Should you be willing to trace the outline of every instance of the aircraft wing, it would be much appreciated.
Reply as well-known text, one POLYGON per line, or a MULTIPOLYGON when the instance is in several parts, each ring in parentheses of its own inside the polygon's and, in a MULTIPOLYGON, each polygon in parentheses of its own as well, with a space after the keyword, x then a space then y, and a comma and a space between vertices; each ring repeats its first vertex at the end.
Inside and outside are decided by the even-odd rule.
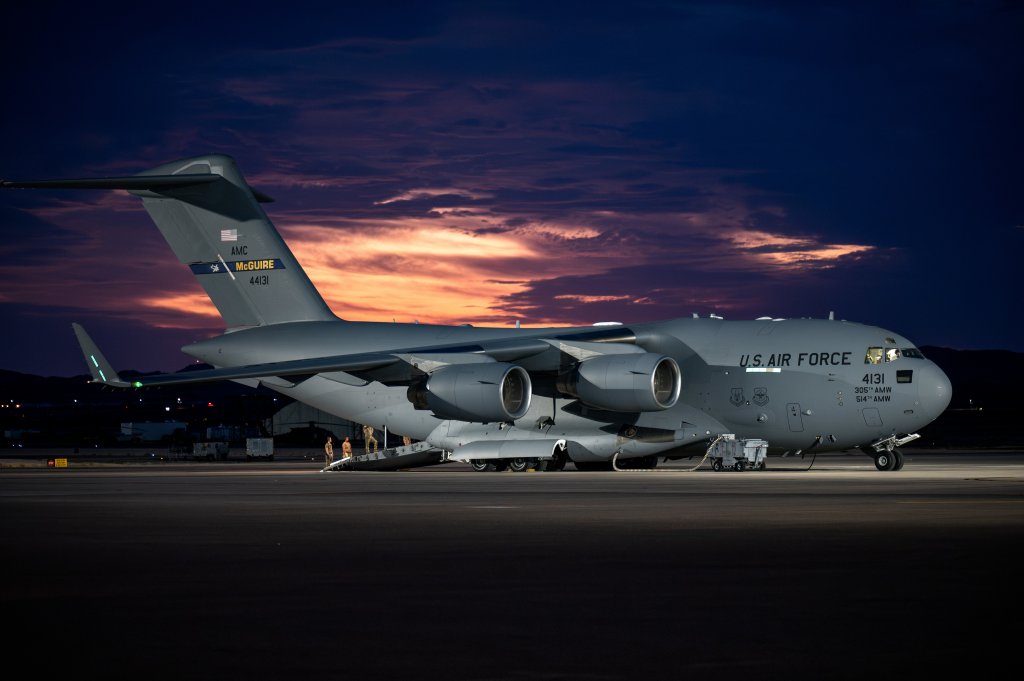
POLYGON ((360 354, 325 357, 191 371, 138 377, 130 385, 135 388, 251 378, 272 377, 305 377, 317 374, 341 371, 348 372, 357 372, 377 369, 400 362, 400 358, 394 355, 378 353, 366 353, 360 354))
POLYGON ((644 352, 641 348, 631 343, 632 338, 615 337, 603 342, 580 340, 576 337, 508 339, 493 340, 470 345, 418 347, 381 352, 347 354, 153 375, 137 377, 131 382, 121 380, 81 325, 73 324, 94 381, 118 387, 148 387, 229 380, 273 377, 303 380, 314 375, 344 372, 370 380, 391 381, 407 381, 449 365, 494 362, 520 362, 532 370, 556 370, 566 363, 602 355, 616 355, 644 352))
POLYGON ((82 326, 76 323, 73 328, 94 381, 117 387, 149 387, 253 378, 282 377, 295 377, 304 378, 319 374, 342 372, 364 375, 372 379, 389 375, 399 378, 406 378, 427 373, 445 365, 509 360, 540 353, 552 346, 542 341, 532 342, 496 343, 493 349, 494 357, 478 346, 471 348, 420 348, 384 353, 360 353, 293 360, 142 376, 130 382, 121 379, 82 326), (402 365, 389 372, 388 367, 402 365))

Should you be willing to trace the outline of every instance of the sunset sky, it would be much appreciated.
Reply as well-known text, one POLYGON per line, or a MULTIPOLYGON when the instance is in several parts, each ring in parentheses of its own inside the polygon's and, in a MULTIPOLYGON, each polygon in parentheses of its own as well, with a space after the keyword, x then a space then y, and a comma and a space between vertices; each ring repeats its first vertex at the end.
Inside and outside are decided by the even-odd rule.
MULTIPOLYGON (((159 4, 77 5, 59 12, 38 3, 6 9, 0 31, 4 92, 0 109, 0 178, 9 179, 127 175, 179 158, 206 153, 231 154, 252 186, 276 199, 264 207, 334 312, 344 319, 539 326, 646 321, 714 312, 728 319, 829 316, 884 326, 925 345, 1024 350, 1018 311, 1024 218, 1024 10, 1019 3, 473 2, 300 4, 223 2, 159 4)), ((175 370, 190 362, 179 347, 224 330, 221 321, 187 268, 179 264, 138 201, 125 192, 0 191, 2 357, 0 368, 49 376, 86 372, 69 324, 83 322, 117 368, 175 370)))

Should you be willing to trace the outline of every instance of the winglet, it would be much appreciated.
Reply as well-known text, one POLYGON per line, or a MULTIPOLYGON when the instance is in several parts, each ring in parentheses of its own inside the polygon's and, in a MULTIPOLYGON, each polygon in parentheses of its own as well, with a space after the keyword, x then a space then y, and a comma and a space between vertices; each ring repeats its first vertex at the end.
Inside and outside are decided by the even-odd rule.
POLYGON ((88 367, 94 382, 121 388, 131 387, 131 384, 121 379, 82 326, 73 322, 72 326, 80 345, 88 367))

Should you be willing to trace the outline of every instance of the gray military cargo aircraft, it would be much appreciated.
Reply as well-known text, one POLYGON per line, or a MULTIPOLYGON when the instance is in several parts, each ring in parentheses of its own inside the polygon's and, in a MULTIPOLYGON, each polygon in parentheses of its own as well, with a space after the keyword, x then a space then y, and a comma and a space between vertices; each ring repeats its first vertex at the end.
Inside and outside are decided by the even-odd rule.
POLYGON ((125 189, 139 198, 181 263, 190 268, 224 319, 225 334, 183 347, 183 352, 216 368, 142 377, 130 384, 120 378, 81 326, 73 325, 94 381, 118 387, 144 387, 221 380, 267 387, 329 413, 418 440, 400 466, 453 460, 471 462, 476 470, 562 469, 569 461, 582 470, 654 467, 662 458, 684 458, 699 454, 722 436, 742 442, 765 442, 774 454, 860 450, 873 457, 878 470, 899 470, 904 460, 897 447, 918 437, 916 431, 937 418, 951 402, 951 384, 945 374, 902 335, 876 327, 836 320, 762 318, 739 321, 692 317, 653 323, 556 328, 495 328, 344 321, 331 312, 259 204, 272 200, 249 186, 230 156, 208 155, 171 162, 131 177, 2 182, 6 188, 125 189))

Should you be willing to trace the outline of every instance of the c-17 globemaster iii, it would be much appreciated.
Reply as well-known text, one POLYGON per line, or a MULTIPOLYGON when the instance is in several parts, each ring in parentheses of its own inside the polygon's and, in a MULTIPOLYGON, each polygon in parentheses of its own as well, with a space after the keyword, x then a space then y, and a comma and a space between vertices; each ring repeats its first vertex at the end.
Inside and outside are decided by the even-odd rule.
POLYGON ((331 311, 259 205, 271 199, 250 187, 230 156, 207 155, 169 163, 130 177, 2 182, 2 187, 124 189, 138 197, 182 264, 190 268, 224 319, 225 334, 183 347, 183 351, 215 368, 122 381, 80 325, 74 325, 94 381, 120 387, 141 387, 221 380, 267 387, 329 413, 420 441, 394 457, 402 466, 451 460, 471 462, 477 470, 561 469, 569 461, 581 470, 654 467, 660 459, 690 457, 721 438, 766 443, 772 454, 860 450, 873 457, 878 470, 899 470, 904 460, 896 447, 917 437, 916 431, 937 418, 951 402, 951 385, 946 375, 905 337, 880 328, 839 320, 683 318, 653 323, 550 328, 500 328, 344 321, 331 311))

